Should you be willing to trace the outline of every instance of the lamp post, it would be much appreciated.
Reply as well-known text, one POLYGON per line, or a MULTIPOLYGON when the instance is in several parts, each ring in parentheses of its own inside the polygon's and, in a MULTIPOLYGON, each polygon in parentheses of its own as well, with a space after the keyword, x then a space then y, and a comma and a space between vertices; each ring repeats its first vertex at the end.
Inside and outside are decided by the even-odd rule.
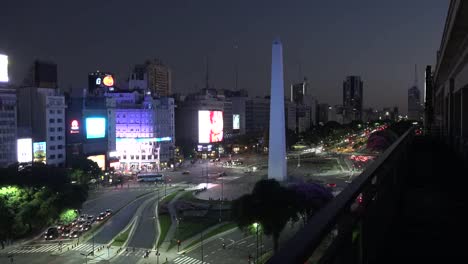
POLYGON ((222 218, 222 212, 221 209, 222 211, 223 198, 224 200, 223 195, 223 179, 222 177, 224 176, 219 177, 221 178, 221 201, 219 207, 219 222, 221 222, 222 218))
POLYGON ((258 223, 254 223, 253 226, 255 227, 256 231, 256 258, 255 263, 258 263, 259 254, 258 250, 259 250, 258 232, 258 228, 259 224, 258 223))
POLYGON ((298 154, 298 162, 297 167, 300 167, 301 166, 300 162, 300 158, 301 156, 302 155, 298 154))
POLYGON ((203 264, 204 261, 203 260, 204 255, 203 252, 203 230, 200 234, 201 246, 201 261, 202 263, 200 264, 203 264))

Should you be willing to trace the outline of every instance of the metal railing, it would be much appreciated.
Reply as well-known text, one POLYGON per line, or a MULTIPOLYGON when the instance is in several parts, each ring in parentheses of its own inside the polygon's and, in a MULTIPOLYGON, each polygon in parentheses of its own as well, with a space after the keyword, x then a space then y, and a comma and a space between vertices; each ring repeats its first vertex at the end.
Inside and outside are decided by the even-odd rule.
POLYGON ((385 237, 396 214, 398 201, 400 200, 402 187, 407 173, 407 164, 409 148, 414 136, 414 128, 411 128, 383 153, 363 172, 336 197, 320 211, 292 238, 285 244, 281 246, 279 251, 267 262, 268 264, 299 263, 342 263, 370 263, 377 259, 379 250, 385 240, 385 237))

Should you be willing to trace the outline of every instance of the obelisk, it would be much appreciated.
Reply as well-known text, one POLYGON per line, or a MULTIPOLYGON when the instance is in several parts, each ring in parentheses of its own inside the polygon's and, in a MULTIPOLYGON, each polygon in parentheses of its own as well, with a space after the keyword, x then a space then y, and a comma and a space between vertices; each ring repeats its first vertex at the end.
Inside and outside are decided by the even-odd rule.
POLYGON ((268 175, 268 179, 275 179, 278 181, 285 181, 287 178, 286 171, 287 173, 286 155, 285 132, 284 84, 283 73, 282 45, 279 39, 273 41, 272 50, 271 81, 270 112, 269 143, 269 152, 268 175))

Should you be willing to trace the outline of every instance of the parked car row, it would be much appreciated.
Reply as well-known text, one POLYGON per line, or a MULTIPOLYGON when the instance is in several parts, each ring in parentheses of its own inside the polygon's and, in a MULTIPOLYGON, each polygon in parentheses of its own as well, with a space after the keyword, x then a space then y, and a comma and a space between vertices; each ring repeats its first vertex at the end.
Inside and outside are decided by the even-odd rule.
POLYGON ((107 209, 106 211, 102 212, 96 217, 93 215, 82 214, 72 222, 68 224, 60 224, 56 226, 50 227, 47 230, 44 234, 44 240, 52 240, 60 238, 63 239, 71 239, 80 237, 83 233, 91 229, 92 225, 96 222, 102 221, 108 217, 110 217, 112 213, 112 209, 107 209))

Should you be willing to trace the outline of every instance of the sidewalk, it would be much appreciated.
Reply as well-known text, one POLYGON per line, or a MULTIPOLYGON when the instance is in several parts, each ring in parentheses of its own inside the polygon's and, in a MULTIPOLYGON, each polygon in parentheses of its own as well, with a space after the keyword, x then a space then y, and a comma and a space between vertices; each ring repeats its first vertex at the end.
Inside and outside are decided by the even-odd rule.
POLYGON ((171 217, 171 222, 172 222, 171 226, 168 231, 164 240, 160 247, 161 250, 164 250, 168 251, 172 238, 173 239, 177 226, 177 213, 174 205, 177 200, 184 194, 184 192, 180 192, 169 202, 168 207, 169 213, 171 217))

